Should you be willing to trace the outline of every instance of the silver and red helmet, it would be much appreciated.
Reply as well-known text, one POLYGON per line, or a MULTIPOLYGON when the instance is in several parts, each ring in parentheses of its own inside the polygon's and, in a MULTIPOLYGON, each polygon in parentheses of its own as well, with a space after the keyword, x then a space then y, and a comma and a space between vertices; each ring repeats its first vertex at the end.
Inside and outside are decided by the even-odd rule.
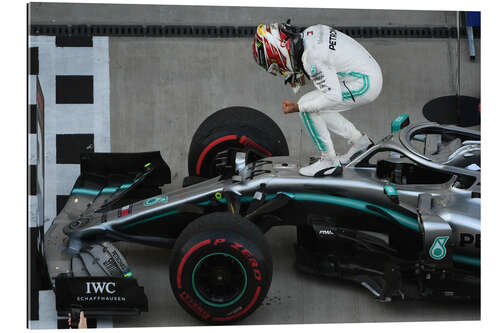
POLYGON ((280 74, 287 77, 294 73, 294 67, 291 40, 284 31, 284 24, 274 23, 272 24, 258 25, 252 46, 253 55, 255 60, 258 65, 274 75, 280 74))

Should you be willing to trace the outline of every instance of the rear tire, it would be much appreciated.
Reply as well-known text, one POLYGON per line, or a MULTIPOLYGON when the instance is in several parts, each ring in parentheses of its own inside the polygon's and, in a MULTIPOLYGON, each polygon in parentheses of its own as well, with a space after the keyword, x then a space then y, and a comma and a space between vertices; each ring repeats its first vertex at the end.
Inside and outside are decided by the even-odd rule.
POLYGON ((253 312, 260 304, 268 292, 272 278, 272 259, 269 245, 259 228, 247 220, 239 216, 228 213, 213 213, 196 219, 186 227, 177 240, 172 251, 170 266, 170 280, 172 290, 177 300, 186 311, 196 318, 209 323, 218 324, 230 323, 241 320, 253 312))
POLYGON ((287 142, 281 130, 273 120, 262 112, 251 108, 235 106, 226 108, 216 112, 203 121, 195 133, 192 139, 188 156, 188 163, 189 175, 209 178, 217 176, 214 159, 216 154, 229 148, 234 148, 241 151, 251 148, 260 154, 260 158, 270 156, 288 156, 289 152, 287 142))

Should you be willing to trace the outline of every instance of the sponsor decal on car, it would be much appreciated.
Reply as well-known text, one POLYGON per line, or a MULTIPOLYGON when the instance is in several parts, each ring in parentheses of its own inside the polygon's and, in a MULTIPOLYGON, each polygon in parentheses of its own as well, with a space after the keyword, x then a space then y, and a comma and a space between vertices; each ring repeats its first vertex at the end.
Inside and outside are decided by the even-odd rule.
POLYGON ((116 281, 86 281, 85 284, 85 295, 76 296, 76 300, 81 302, 86 301, 113 301, 124 302, 128 299, 125 298, 127 297, 112 295, 116 293, 116 281))
POLYGON ((95 293, 101 293, 101 294, 105 292, 109 294, 113 294, 117 291, 115 290, 116 286, 116 282, 109 282, 93 281, 91 282, 86 282, 86 294, 91 294, 91 290, 95 293))
POLYGON ((460 236, 460 241, 459 246, 462 247, 474 246, 476 248, 480 248, 480 238, 481 234, 477 234, 474 236, 473 234, 465 233, 461 233, 460 236))
POLYGON ((448 236, 440 236, 436 237, 429 251, 431 258, 435 260, 439 260, 443 259, 446 255, 446 249, 445 245, 449 238, 448 236))
POLYGON ((139 311, 147 311, 147 300, 142 287, 137 286, 137 281, 131 278, 101 277, 79 277, 67 278, 64 277, 60 278, 56 278, 56 307, 59 309, 68 309, 74 304, 79 304, 85 308, 91 310, 104 311, 114 309, 142 309, 139 311))
POLYGON ((154 205, 158 203, 164 202, 168 202, 168 196, 166 195, 162 195, 148 199, 144 202, 144 206, 150 206, 154 205))
POLYGON ((127 205, 121 208, 120 209, 118 213, 118 217, 123 217, 130 214, 132 205, 127 205))

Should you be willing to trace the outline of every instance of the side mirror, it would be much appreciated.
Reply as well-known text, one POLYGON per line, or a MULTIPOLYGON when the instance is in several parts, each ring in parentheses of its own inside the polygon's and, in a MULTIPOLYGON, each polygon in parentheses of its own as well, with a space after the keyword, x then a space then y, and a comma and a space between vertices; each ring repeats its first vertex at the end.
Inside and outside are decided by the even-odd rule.
POLYGON ((405 114, 400 114, 392 121, 391 132, 392 133, 394 133, 402 129, 410 124, 410 122, 409 115, 405 114))

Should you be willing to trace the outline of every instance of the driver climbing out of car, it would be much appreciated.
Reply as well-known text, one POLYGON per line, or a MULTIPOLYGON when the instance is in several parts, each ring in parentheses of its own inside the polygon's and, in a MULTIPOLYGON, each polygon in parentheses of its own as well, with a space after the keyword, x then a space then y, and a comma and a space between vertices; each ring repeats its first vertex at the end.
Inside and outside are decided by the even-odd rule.
POLYGON ((321 153, 321 158, 313 164, 301 168, 299 172, 305 176, 325 176, 333 174, 336 169, 349 162, 354 155, 367 149, 372 143, 368 136, 360 132, 351 122, 341 115, 341 111, 346 111, 371 102, 377 98, 381 90, 383 81, 380 67, 373 57, 358 42, 346 35, 328 26, 322 25, 311 26, 302 31, 288 23, 275 23, 258 26, 252 46, 254 58, 258 65, 274 75, 280 74, 285 77, 285 84, 289 83, 295 93, 306 83, 306 78, 312 81, 316 89, 303 95, 297 103, 289 100, 283 100, 282 107, 285 114, 299 112, 314 144, 321 153), (344 155, 338 156, 335 151, 329 131, 347 139, 353 145, 344 155))

